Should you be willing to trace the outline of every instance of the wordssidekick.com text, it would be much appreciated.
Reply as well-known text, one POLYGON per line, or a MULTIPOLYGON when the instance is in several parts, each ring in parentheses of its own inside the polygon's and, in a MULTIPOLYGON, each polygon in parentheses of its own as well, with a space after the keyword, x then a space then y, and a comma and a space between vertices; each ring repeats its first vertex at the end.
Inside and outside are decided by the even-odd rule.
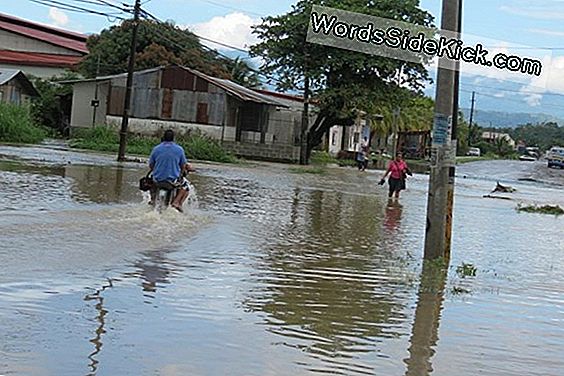
POLYGON ((323 41, 315 43, 326 44, 354 50, 363 47, 362 51, 382 55, 378 48, 385 47, 388 52, 386 56, 398 58, 405 58, 407 52, 413 57, 408 59, 413 61, 417 60, 438 58, 447 59, 455 63, 460 61, 529 75, 540 76, 542 72, 542 63, 538 60, 499 52, 493 55, 480 43, 465 46, 462 40, 441 35, 436 35, 436 30, 430 29, 424 32, 419 32, 398 26, 398 22, 383 28, 378 27, 374 22, 368 22, 361 24, 348 22, 335 15, 314 11, 311 14, 308 37, 319 35, 324 37, 323 41), (393 56, 394 52, 390 50, 396 50, 399 56, 393 56), (328 38, 337 40, 326 43, 328 38), (376 47, 367 51, 367 46, 376 47), (360 44, 355 46, 350 44, 360 44))

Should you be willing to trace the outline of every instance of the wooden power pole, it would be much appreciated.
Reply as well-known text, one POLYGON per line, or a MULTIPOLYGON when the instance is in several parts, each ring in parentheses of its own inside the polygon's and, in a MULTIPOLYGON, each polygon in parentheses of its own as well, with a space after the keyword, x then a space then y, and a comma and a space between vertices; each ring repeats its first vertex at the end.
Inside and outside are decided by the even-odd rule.
MULTIPOLYGON (((454 193, 456 142, 456 127, 458 115, 458 70, 438 67, 435 112, 432 136, 431 160, 427 208, 426 231, 424 255, 425 259, 444 258, 448 260, 450 256, 452 229, 452 220, 454 193)), ((460 33, 461 27, 462 0, 442 0, 442 14, 441 29, 460 33)))
POLYGON ((475 100, 475 91, 472 91, 471 107, 470 112, 468 130, 468 145, 471 146, 472 138, 472 127, 474 110, 475 100))
POLYGON ((137 40, 137 34, 139 22, 140 4, 140 0, 135 0, 132 36, 128 66, 128 71, 126 83, 126 89, 120 134, 120 143, 117 161, 125 161, 125 151, 126 147, 128 126, 130 107, 133 78, 134 63, 137 40))

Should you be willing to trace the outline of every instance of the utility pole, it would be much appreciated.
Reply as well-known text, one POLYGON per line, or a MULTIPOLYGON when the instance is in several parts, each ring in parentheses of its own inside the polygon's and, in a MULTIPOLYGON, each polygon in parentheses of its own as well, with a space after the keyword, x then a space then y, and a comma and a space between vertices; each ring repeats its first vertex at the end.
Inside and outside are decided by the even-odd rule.
POLYGON ((392 141, 392 159, 394 159, 398 150, 397 151, 399 121, 401 112, 401 108, 397 106, 397 108, 393 110, 392 141))
POLYGON ((310 85, 310 80, 308 74, 308 57, 307 44, 304 48, 304 94, 303 101, 304 99, 303 107, 302 120, 300 138, 300 164, 305 166, 308 162, 307 154, 308 142, 309 116, 309 107, 310 85))
MULTIPOLYGON (((452 218, 454 194, 455 163, 456 147, 456 129, 458 113, 458 72, 454 70, 438 67, 435 109, 435 115, 433 127, 429 185, 427 208, 426 231, 424 255, 425 259, 450 258, 450 253, 452 230, 452 218)), ((461 27, 462 0, 442 0, 442 14, 441 29, 460 33, 461 27)))
POLYGON ((469 128, 468 135, 468 144, 470 147, 471 143, 471 135, 473 119, 474 108, 475 100, 475 91, 472 91, 471 107, 469 121, 469 125, 468 130, 469 128))
POLYGON ((97 77, 99 76, 100 62, 100 55, 98 55, 97 60, 97 67, 96 72, 95 87, 94 100, 90 103, 93 108, 93 112, 92 127, 96 127, 96 116, 97 108, 99 107, 98 92, 98 84, 97 77))
POLYGON ((140 0, 136 0, 135 2, 133 24, 132 36, 130 52, 128 64, 128 70, 124 103, 124 107, 120 133, 120 143, 117 161, 125 161, 125 152, 127 140, 127 133, 130 107, 133 78, 134 62, 137 40, 137 33, 139 21, 140 5, 140 0))

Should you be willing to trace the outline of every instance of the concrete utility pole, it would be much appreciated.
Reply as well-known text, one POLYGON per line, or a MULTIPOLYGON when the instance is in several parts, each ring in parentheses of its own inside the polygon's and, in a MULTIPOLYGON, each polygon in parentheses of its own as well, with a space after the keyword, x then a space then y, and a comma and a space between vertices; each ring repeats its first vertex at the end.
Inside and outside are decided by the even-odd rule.
POLYGON ((140 0, 136 0, 135 2, 133 24, 132 36, 130 52, 128 64, 128 72, 126 84, 126 88, 123 113, 120 134, 120 143, 117 161, 125 161, 125 152, 127 140, 127 133, 130 107, 132 86, 133 78, 134 62, 137 40, 137 33, 139 21, 140 5, 140 0))
POLYGON ((475 91, 472 91, 471 107, 469 120, 468 143, 469 147, 471 144, 471 134, 473 119, 474 108, 475 100, 475 91))
MULTIPOLYGON (((442 257, 448 260, 450 256, 452 229, 452 218, 454 194, 455 163, 456 149, 456 126, 458 114, 458 72, 453 70, 439 67, 437 79, 435 114, 432 137, 431 162, 431 171, 429 182, 427 210, 425 247, 424 254, 425 259, 434 259, 442 257)), ((441 29, 457 32, 461 31, 462 0, 443 0, 441 29)))

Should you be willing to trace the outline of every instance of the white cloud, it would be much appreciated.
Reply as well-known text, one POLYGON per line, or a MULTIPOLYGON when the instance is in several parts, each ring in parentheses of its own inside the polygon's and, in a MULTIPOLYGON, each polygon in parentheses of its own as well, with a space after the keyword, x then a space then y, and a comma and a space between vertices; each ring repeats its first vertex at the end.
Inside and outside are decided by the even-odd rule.
POLYGON ((49 11, 49 15, 48 13, 49 18, 55 26, 64 26, 68 23, 69 19, 67 15, 62 11, 56 8, 50 6, 49 11))
MULTIPOLYGON (((213 17, 210 21, 189 26, 189 29, 198 35, 213 40, 232 46, 244 49, 248 49, 253 44, 257 42, 257 38, 251 33, 251 26, 261 23, 259 19, 254 19, 240 12, 236 12, 220 17, 213 17)), ((229 50, 229 48, 206 41, 202 39, 202 43, 214 48, 225 50, 229 50)))
POLYGON ((538 34, 551 36, 564 37, 564 32, 560 31, 549 30, 545 29, 528 29, 527 31, 531 32, 532 33, 538 34))
POLYGON ((512 7, 503 5, 499 8, 501 11, 512 14, 526 17, 530 19, 555 20, 564 20, 564 11, 561 9, 556 9, 548 7, 542 6, 536 6, 512 7))

